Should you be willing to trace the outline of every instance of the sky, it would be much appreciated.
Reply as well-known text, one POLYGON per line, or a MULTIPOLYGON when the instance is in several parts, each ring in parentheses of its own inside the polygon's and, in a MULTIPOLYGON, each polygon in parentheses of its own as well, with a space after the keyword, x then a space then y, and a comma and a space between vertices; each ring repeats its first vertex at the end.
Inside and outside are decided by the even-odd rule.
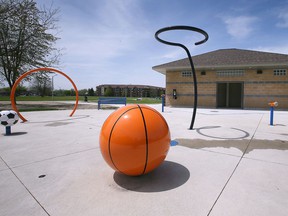
MULTIPOLYGON (((187 57, 185 51, 178 47, 168 46, 157 41, 154 36, 156 31, 165 27, 177 25, 184 25, 196 27, 202 29, 208 33, 210 39, 205 43, 195 47, 194 43, 203 39, 202 35, 196 32, 182 31, 165 32, 159 35, 162 38, 170 41, 182 43, 190 50, 192 56, 220 49, 231 48, 254 50, 288 54, 288 0, 239 0, 235 1, 227 0, 125 0, 35 0, 40 7, 52 5, 53 8, 59 8, 58 32, 56 36, 62 38, 57 41, 56 47, 62 50, 61 64, 56 68, 67 74, 75 83, 78 89, 93 88, 102 84, 138 84, 165 87, 165 76, 153 70, 152 67, 161 64, 185 58, 187 57)), ((54 88, 59 89, 72 89, 71 83, 59 75, 54 77, 54 88)))

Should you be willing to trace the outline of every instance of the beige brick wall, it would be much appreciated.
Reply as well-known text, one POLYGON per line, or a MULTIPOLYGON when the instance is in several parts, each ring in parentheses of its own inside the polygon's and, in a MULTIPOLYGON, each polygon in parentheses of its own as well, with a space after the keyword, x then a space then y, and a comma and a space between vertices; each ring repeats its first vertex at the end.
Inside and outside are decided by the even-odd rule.
MULTIPOLYGON (((236 77, 218 77, 216 71, 212 70, 206 70, 206 75, 201 75, 201 71, 196 71, 198 85, 198 107, 206 107, 215 108, 217 105, 216 94, 217 96, 217 82, 244 82, 243 89, 244 87, 243 96, 243 108, 268 108, 268 102, 273 101, 279 101, 279 109, 288 109, 288 69, 286 68, 287 76, 274 76, 274 69, 284 69, 282 68, 275 68, 271 69, 262 69, 262 74, 257 74, 257 69, 244 70, 244 75, 236 77)), ((193 77, 182 77, 182 71, 172 71, 166 73, 166 105, 171 106, 183 106, 192 107, 194 103, 194 92, 193 77), (173 99, 172 95, 173 89, 177 89, 177 100, 173 99)))

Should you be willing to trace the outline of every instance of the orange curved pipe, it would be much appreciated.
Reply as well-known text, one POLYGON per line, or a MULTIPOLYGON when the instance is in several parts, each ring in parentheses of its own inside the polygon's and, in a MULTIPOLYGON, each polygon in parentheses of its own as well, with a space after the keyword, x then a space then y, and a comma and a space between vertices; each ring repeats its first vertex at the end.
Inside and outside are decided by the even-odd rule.
POLYGON ((70 81, 74 88, 76 95, 76 101, 73 109, 71 113, 70 112, 70 117, 73 115, 77 108, 78 104, 79 97, 77 88, 75 84, 69 76, 68 76, 64 73, 58 70, 51 68, 37 68, 39 69, 34 69, 27 72, 23 74, 17 79, 12 88, 10 96, 10 99, 13 110, 17 112, 18 116, 22 119, 23 123, 27 121, 20 113, 16 106, 15 99, 15 95, 16 89, 18 85, 22 80, 22 79, 31 74, 40 71, 51 71, 62 75, 68 79, 70 81))

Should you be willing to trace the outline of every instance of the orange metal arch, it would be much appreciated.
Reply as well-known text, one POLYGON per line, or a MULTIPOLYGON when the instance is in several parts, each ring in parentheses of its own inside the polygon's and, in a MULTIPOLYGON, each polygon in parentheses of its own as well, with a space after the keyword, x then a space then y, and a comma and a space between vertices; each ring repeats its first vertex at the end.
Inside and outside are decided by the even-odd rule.
POLYGON ((15 95, 16 89, 19 84, 22 80, 22 79, 31 74, 36 72, 43 71, 50 71, 61 74, 62 75, 68 79, 72 84, 74 88, 76 95, 76 101, 73 109, 71 113, 70 112, 70 117, 73 115, 77 108, 78 104, 79 97, 77 88, 75 84, 70 77, 69 77, 64 73, 58 70, 51 68, 37 68, 39 69, 34 69, 27 72, 23 74, 17 79, 12 88, 10 96, 10 99, 12 107, 17 113, 20 118, 25 122, 27 121, 20 113, 16 106, 15 99, 15 95))

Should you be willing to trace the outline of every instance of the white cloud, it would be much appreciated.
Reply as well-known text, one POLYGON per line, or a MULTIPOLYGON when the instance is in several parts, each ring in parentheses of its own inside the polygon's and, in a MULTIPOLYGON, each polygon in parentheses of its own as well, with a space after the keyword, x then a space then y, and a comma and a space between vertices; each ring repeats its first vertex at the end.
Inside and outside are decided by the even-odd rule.
POLYGON ((277 27, 286 28, 288 28, 288 7, 286 10, 282 10, 278 15, 278 17, 281 21, 280 20, 277 24, 277 27))
POLYGON ((247 16, 240 16, 236 17, 227 17, 223 18, 223 20, 226 25, 227 30, 229 34, 237 39, 243 39, 248 37, 252 32, 254 30, 253 25, 258 19, 257 17, 247 16))
POLYGON ((183 58, 184 54, 185 56, 185 51, 182 49, 177 47, 177 49, 164 54, 164 55, 157 57, 159 59, 173 60, 181 58, 183 58))
MULTIPOLYGON (((232 1, 227 5, 227 1, 221 0, 216 4, 204 7, 189 14, 186 10, 193 8, 193 1, 184 1, 180 4, 168 5, 161 1, 127 0, 88 0, 84 2, 73 0, 54 1, 55 6, 61 8, 59 25, 62 33, 58 36, 62 39, 56 42, 58 47, 65 48, 62 59, 63 71, 68 73, 76 83, 79 89, 106 83, 137 83, 137 84, 158 82, 162 85, 165 81, 165 77, 152 70, 153 66, 187 57, 185 51, 179 47, 174 47, 159 43, 154 37, 155 31, 163 27, 175 24, 185 24, 203 28, 210 36, 208 42, 196 47, 194 43, 203 39, 203 35, 187 31, 176 31, 163 34, 161 38, 184 44, 190 51, 192 56, 216 49, 233 47, 246 48, 251 47, 256 50, 288 54, 288 46, 284 30, 288 27, 288 8, 282 1, 276 1, 272 3, 268 1, 263 2, 255 1, 245 5, 232 1), (206 17, 202 14, 215 14, 217 19, 211 21, 215 16, 206 17), (275 34, 275 24, 283 29, 275 34), (174 12, 176 7, 182 13, 174 12), (173 11, 173 17, 169 12, 173 11), (231 42, 231 38, 236 39, 231 42)), ((35 0, 44 4, 53 0, 35 0)))
POLYGON ((61 66, 61 69, 69 74, 73 78, 77 78, 77 87, 81 89, 81 86, 92 86, 106 82, 112 83, 130 79, 137 74, 151 70, 152 65, 148 65, 146 59, 139 62, 139 54, 149 53, 150 49, 151 40, 154 41, 153 34, 149 28, 148 18, 141 6, 142 1, 134 0, 99 0, 95 1, 91 0, 83 5, 76 1, 63 0, 56 3, 62 10, 59 26, 61 26, 61 34, 58 36, 62 39, 57 42, 57 46, 64 48, 61 66), (135 62, 139 64, 136 72, 132 74, 132 69, 128 67, 135 62), (127 79, 122 74, 127 74, 127 79))
POLYGON ((145 27, 145 20, 140 6, 137 1, 127 0, 120 1, 114 0, 109 1, 101 1, 102 4, 93 5, 86 14, 82 14, 83 11, 74 9, 77 14, 72 14, 72 23, 70 17, 65 17, 63 28, 63 32, 60 43, 63 46, 67 48, 67 55, 69 52, 69 56, 74 56, 81 60, 81 56, 85 56, 88 61, 92 60, 97 61, 109 60, 109 59, 123 55, 127 51, 132 50, 139 45, 139 41, 147 40, 146 38, 150 37, 150 33, 145 27))
POLYGON ((288 54, 288 44, 284 44, 280 46, 259 46, 255 48, 251 48, 251 50, 254 50, 266 52, 279 53, 284 54, 288 54))

